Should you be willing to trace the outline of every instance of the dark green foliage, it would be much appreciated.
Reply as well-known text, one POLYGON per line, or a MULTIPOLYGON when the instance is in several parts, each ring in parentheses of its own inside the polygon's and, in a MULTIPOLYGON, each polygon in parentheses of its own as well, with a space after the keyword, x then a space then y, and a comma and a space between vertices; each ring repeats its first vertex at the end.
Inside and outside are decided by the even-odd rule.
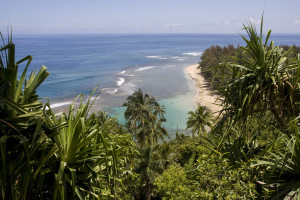
POLYGON ((153 150, 150 146, 140 150, 140 155, 139 155, 137 164, 133 171, 139 174, 140 180, 139 184, 138 191, 136 191, 136 199, 149 199, 153 194, 154 185, 153 185, 155 177, 158 175, 157 166, 155 166, 153 158, 153 150))
POLYGON ((164 142, 153 147, 150 146, 140 149, 140 154, 136 163, 136 166, 133 171, 139 175, 139 181, 135 184, 140 183, 136 191, 135 190, 135 195, 136 199, 148 199, 155 196, 155 189, 154 182, 155 178, 164 172, 170 165, 174 163, 175 158, 176 154, 175 155, 173 147, 170 143, 164 142))
POLYGON ((240 53, 238 51, 239 47, 235 47, 232 45, 221 47, 217 45, 214 45, 209 48, 205 50, 201 56, 201 60, 199 63, 199 67, 197 68, 201 68, 201 74, 202 74, 213 89, 216 89, 226 84, 227 80, 228 80, 227 76, 224 76, 224 74, 229 75, 230 73, 230 69, 224 68, 218 68, 217 66, 221 63, 225 62, 226 60, 230 61, 234 61, 231 57, 236 55, 240 53))
POLYGON ((265 153, 268 148, 270 148, 273 143, 281 132, 272 126, 269 125, 273 123, 272 114, 265 116, 257 115, 248 119, 245 123, 247 125, 241 124, 243 125, 230 126, 230 123, 225 123, 221 126, 215 126, 213 130, 209 136, 203 136, 202 138, 206 140, 208 145, 207 147, 215 152, 215 153, 222 154, 224 158, 228 159, 232 166, 238 166, 240 162, 248 162, 253 159, 265 153))

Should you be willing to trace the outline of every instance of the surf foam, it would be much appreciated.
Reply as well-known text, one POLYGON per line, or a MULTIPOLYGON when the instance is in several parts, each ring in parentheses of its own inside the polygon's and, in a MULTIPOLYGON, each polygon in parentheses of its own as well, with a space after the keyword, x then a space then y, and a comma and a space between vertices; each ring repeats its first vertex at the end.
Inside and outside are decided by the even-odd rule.
POLYGON ((121 71, 123 72, 119 72, 118 74, 123 74, 127 72, 125 71, 121 71))
POLYGON ((167 58, 166 57, 158 56, 146 56, 146 58, 157 59, 163 60, 167 60, 167 58))
POLYGON ((72 104, 74 102, 68 101, 64 102, 62 102, 51 104, 50 105, 51 108, 55 108, 63 106, 72 104))
POLYGON ((146 67, 142 67, 134 71, 141 71, 153 68, 156 66, 148 66, 146 67))
POLYGON ((121 86, 125 81, 125 79, 124 78, 120 78, 118 79, 120 80, 116 81, 118 86, 121 86))
POLYGON ((186 52, 188 53, 183 53, 183 55, 195 56, 199 56, 202 55, 202 52, 186 52))
POLYGON ((106 93, 110 94, 114 94, 118 92, 118 88, 105 88, 102 90, 106 93))

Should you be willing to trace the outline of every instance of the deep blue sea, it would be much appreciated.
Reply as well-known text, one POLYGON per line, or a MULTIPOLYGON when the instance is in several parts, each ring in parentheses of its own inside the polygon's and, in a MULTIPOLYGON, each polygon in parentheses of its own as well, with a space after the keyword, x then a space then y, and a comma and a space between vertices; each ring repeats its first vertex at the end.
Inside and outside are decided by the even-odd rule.
MULTIPOLYGON (((193 101, 194 92, 191 81, 184 72, 184 68, 193 64, 197 64, 203 51, 212 45, 218 45, 223 46, 228 44, 245 45, 240 35, 236 34, 156 34, 149 35, 145 34, 107 34, 103 35, 17 35, 12 39, 16 46, 16 55, 18 60, 28 55, 34 56, 28 72, 45 64, 51 74, 37 91, 40 96, 49 98, 52 106, 57 109, 65 107, 72 102, 77 95, 82 93, 87 97, 99 82, 100 86, 97 92, 101 92, 93 107, 93 111, 104 110, 111 114, 116 115, 122 121, 122 113, 125 109, 121 107, 127 97, 139 88, 156 98, 162 104, 166 106, 167 112, 167 121, 166 126, 169 131, 174 133, 176 129, 184 130, 188 110, 194 110, 196 105, 193 101)), ((300 45, 300 35, 288 34, 284 35, 274 35, 270 38, 277 44, 300 45)), ((21 64, 20 69, 25 67, 21 64)))

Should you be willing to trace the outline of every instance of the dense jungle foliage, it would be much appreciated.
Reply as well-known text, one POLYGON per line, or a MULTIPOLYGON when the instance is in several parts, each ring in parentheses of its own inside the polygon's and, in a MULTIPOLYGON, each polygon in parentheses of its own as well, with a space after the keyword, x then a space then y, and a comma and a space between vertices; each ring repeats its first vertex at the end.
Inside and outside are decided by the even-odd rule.
MULTIPOLYGON (((154 97, 139 90, 132 94, 123 105, 126 109, 125 114, 127 125, 120 125, 117 120, 103 112, 89 113, 93 97, 84 104, 82 94, 77 97, 67 113, 53 113, 50 102, 42 104, 36 90, 49 75, 45 66, 26 75, 32 56, 27 56, 19 61, 15 61, 15 47, 11 39, 1 46, 0 71, 0 199, 164 199, 300 199, 300 138, 299 134, 300 90, 300 56, 295 51, 296 47, 276 46, 274 42, 269 42, 270 31, 263 37, 261 26, 259 33, 251 23, 244 28, 248 36, 243 38, 247 45, 236 48, 232 46, 224 47, 212 46, 203 53, 200 67, 208 82, 212 82, 219 94, 222 108, 218 117, 214 118, 209 110, 201 105, 194 111, 189 112, 187 127, 193 134, 193 138, 178 132, 175 139, 166 141, 168 134, 163 124, 167 120, 164 116, 165 108, 157 103, 154 97), (25 69, 19 77, 18 73, 18 65, 24 65, 25 69), (211 126, 209 132, 205 127, 211 126)), ((97 94, 97 87, 90 96, 97 94)))

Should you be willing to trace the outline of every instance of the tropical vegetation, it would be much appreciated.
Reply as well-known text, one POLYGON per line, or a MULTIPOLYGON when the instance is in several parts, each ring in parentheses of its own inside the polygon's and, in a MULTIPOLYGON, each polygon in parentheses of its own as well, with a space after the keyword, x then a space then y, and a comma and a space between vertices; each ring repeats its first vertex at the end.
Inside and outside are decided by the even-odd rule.
POLYGON ((199 105, 195 111, 188 111, 187 130, 191 131, 192 137, 177 131, 175 138, 170 139, 164 126, 166 109, 151 96, 140 89, 129 96, 124 104, 126 124, 122 125, 114 118, 101 111, 96 114, 90 111, 93 101, 92 95, 97 95, 97 86, 88 101, 84 104, 83 95, 79 95, 70 106, 68 112, 55 113, 51 108, 50 102, 42 103, 36 91, 49 75, 45 66, 26 76, 32 57, 28 55, 19 61, 15 61, 15 47, 10 36, 8 41, 1 46, 0 69, 0 199, 164 199, 300 199, 300 138, 299 134, 300 116, 300 58, 297 47, 277 46, 270 39, 270 29, 264 36, 262 17, 260 31, 251 23, 244 26, 247 36, 242 36, 246 45, 235 47, 231 45, 224 47, 212 46, 203 53, 199 67, 207 80, 219 95, 222 108, 218 117, 214 117, 206 107, 199 105), (20 65, 25 65, 22 74, 18 75, 20 65))
POLYGON ((26 79, 26 73, 32 58, 28 56, 15 63, 15 47, 10 37, 8 43, 1 46, 0 69, 0 110, 1 116, 0 131, 0 177, 1 199, 83 199, 116 198, 125 195, 121 179, 127 177, 126 173, 130 169, 132 155, 136 153, 135 147, 130 134, 119 131, 121 126, 114 120, 108 119, 105 123, 101 123, 100 116, 88 112, 92 104, 89 99, 88 103, 83 105, 82 96, 79 105, 75 109, 75 101, 70 107, 68 114, 53 112, 49 103, 43 105, 35 91, 43 82, 49 74, 46 67, 42 66, 39 71, 35 70, 26 79), (18 66, 25 61, 26 67, 18 80, 18 66))

